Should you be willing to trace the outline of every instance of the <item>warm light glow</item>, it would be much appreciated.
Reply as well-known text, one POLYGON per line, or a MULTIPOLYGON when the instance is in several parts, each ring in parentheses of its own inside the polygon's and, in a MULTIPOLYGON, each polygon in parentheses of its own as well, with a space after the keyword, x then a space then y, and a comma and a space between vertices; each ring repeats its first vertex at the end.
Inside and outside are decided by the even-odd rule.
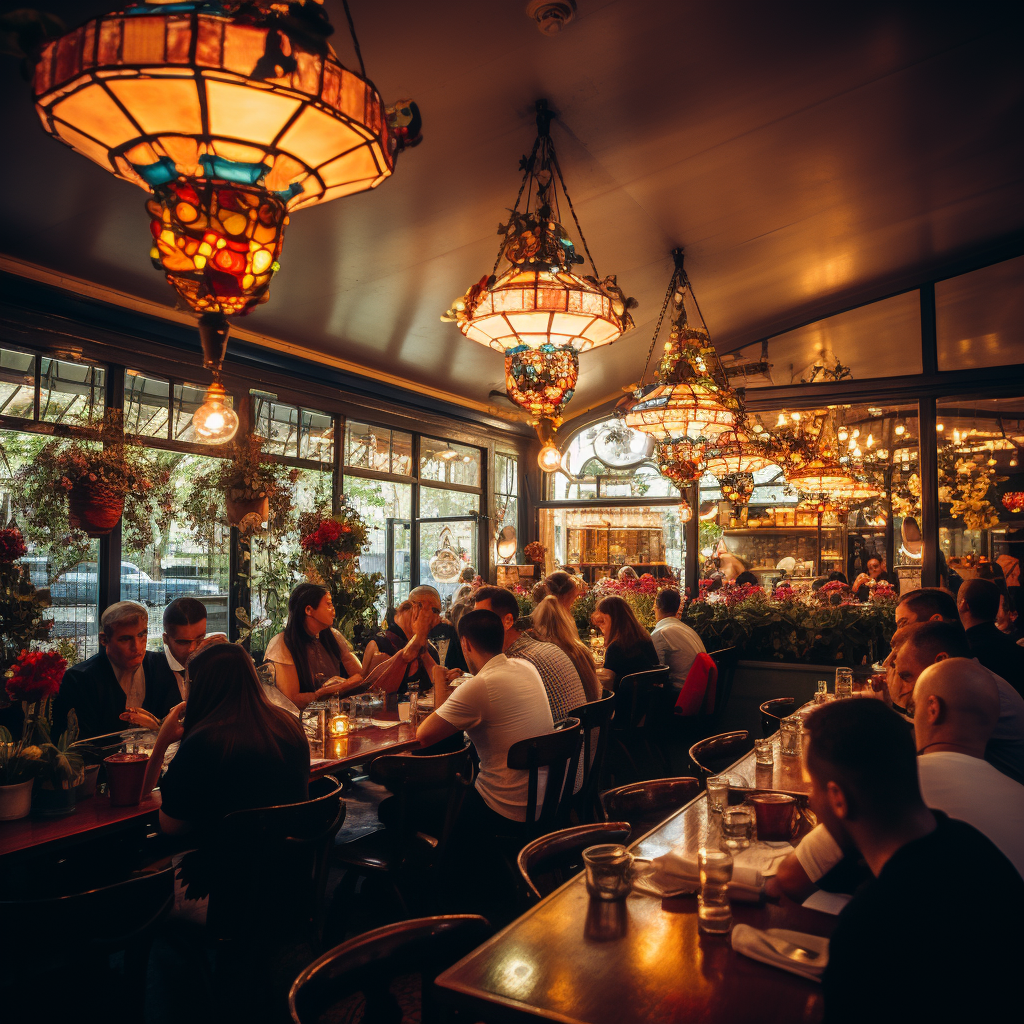
POLYGON ((223 444, 232 440, 238 429, 239 423, 238 416, 230 406, 226 404, 226 391, 216 379, 208 388, 203 403, 193 414, 192 420, 197 442, 208 444, 223 444))
POLYGON ((898 424, 895 428, 895 433, 897 436, 901 436, 905 433, 906 427, 902 424, 898 424))
POLYGON ((511 401, 535 417, 556 419, 574 394, 579 372, 579 362, 576 350, 569 345, 558 349, 548 344, 536 349, 520 346, 508 352, 505 359, 506 391, 511 401))
POLYGON ((936 424, 936 429, 939 433, 940 432, 944 431, 944 424, 940 422, 936 424))
MULTIPOLYGON (((787 426, 787 421, 784 413, 780 413, 777 420, 776 426, 780 428, 787 426)), ((841 433, 840 438, 844 437, 841 433)))
POLYGON ((692 518, 693 512, 689 503, 684 501, 680 505, 678 511, 679 519, 681 523, 688 523, 692 518))
POLYGON ((540 449, 538 456, 538 464, 541 470, 548 473, 555 472, 560 468, 562 458, 561 454, 557 448, 551 445, 546 445, 540 449))
POLYGON ((846 441, 849 436, 849 431, 845 427, 841 427, 837 433, 837 437, 839 441, 846 441))
POLYGON ((458 451, 451 446, 450 443, 446 443, 445 449, 441 450, 436 453, 436 457, 446 462, 449 462, 459 457, 458 451))
POLYGON ((683 381, 675 384, 658 384, 646 389, 642 398, 633 404, 625 416, 626 425, 661 439, 691 438, 713 438, 735 425, 735 413, 721 402, 715 389, 699 382, 683 381))
POLYGON ((801 419, 801 414, 798 412, 793 412, 791 415, 791 420, 795 423, 799 423, 801 419))

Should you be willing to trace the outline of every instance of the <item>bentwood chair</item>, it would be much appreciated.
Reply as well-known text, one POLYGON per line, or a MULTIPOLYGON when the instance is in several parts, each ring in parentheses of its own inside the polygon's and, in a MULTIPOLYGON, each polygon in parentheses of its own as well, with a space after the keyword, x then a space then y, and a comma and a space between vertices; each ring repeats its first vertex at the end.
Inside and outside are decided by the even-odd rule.
POLYGON ((292 1024, 317 1024, 324 1020, 359 1020, 364 1024, 392 1024, 408 1018, 434 1024, 443 1020, 433 985, 437 976, 487 939, 494 932, 487 920, 477 915, 449 915, 408 920, 371 930, 328 951, 302 971, 291 986, 288 1001, 292 1024), (410 976, 419 975, 419 984, 409 987, 410 976), (360 1017, 358 1006, 365 1000, 360 1017))
POLYGON ((778 731, 781 719, 793 713, 796 703, 796 699, 792 697, 770 699, 764 702, 760 706, 762 736, 766 738, 778 731))
POLYGON ((626 844, 630 833, 630 824, 625 821, 614 821, 572 827, 540 837, 523 847, 518 856, 517 862, 523 884, 524 909, 555 890, 569 878, 583 870, 582 852, 589 847, 602 844, 626 844))
POLYGON ((705 781, 708 776, 722 771, 752 749, 753 743, 747 730, 739 730, 707 737, 692 745, 689 751, 690 760, 703 775, 705 781))
POLYGON ((680 777, 642 781, 622 786, 603 792, 600 799, 605 819, 609 821, 630 821, 632 828, 630 841, 634 841, 653 829, 672 813, 678 810, 700 793, 701 785, 698 779, 690 777, 680 777))
POLYGON ((83 1007, 103 1005, 111 1014, 136 1013, 140 1016, 145 997, 147 964, 154 933, 174 905, 174 867, 156 872, 141 874, 105 887, 59 897, 0 902, 0 934, 7 937, 0 973, 0 1004, 8 1021, 27 1020, 39 1015, 41 999, 47 1008, 43 1016, 69 1019, 83 1015, 83 1007), (110 954, 124 951, 124 1008, 119 1010, 112 1000, 107 961, 110 954))
POLYGON ((601 698, 572 710, 571 715, 580 721, 583 732, 583 742, 580 754, 583 767, 583 784, 574 799, 576 815, 580 823, 598 819, 597 796, 609 742, 612 721, 615 710, 615 694, 603 689, 601 698))
POLYGON ((643 778, 636 759, 644 752, 650 760, 653 756, 650 739, 656 732, 654 720, 655 714, 663 710, 665 689, 670 672, 670 666, 660 666, 656 668, 626 675, 620 679, 615 692, 616 715, 612 727, 612 737, 636 779, 643 778))
POLYGON ((583 731, 579 718, 568 717, 557 725, 553 732, 514 743, 508 750, 507 766, 511 769, 528 771, 528 783, 525 827, 520 836, 540 835, 552 831, 567 820, 571 806, 576 767, 583 740, 583 731), (547 778, 539 815, 537 815, 540 768, 547 768, 547 778))
POLYGON ((732 646, 709 653, 717 669, 716 691, 713 710, 711 714, 712 720, 712 727, 718 726, 721 721, 729 702, 740 652, 738 647, 732 646))

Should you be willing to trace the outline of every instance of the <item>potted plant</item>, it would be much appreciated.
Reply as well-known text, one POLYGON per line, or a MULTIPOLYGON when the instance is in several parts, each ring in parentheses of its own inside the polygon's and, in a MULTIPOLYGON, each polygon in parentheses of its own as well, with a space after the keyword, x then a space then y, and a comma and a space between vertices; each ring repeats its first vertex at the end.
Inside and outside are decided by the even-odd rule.
POLYGON ((127 439, 123 432, 119 413, 111 411, 104 420, 96 440, 77 438, 53 438, 24 462, 16 477, 17 502, 34 532, 49 542, 66 535, 81 548, 83 534, 92 538, 108 535, 121 518, 127 501, 145 505, 144 517, 148 519, 149 493, 152 487, 149 459, 144 448, 127 439))
MULTIPOLYGON (((18 561, 26 554, 26 546, 21 531, 14 527, 0 530, 0 678, 13 664, 21 651, 30 647, 32 642, 48 639, 53 622, 43 617, 50 605, 49 589, 34 587, 28 569, 18 561)), ((0 694, 0 707, 5 705, 0 694)))

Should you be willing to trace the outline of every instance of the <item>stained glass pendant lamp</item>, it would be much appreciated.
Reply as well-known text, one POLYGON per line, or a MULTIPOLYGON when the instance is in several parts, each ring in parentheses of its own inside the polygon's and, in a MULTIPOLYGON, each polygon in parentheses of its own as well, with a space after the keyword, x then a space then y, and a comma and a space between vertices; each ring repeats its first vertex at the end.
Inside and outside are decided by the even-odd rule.
POLYGON ((754 487, 753 473, 773 464, 766 440, 749 436, 742 428, 738 427, 718 434, 705 448, 705 468, 718 479, 723 492, 723 496, 734 505, 745 505, 749 503, 754 487))
POLYGON ((677 249, 672 252, 675 266, 640 382, 630 387, 633 397, 624 419, 628 426, 664 440, 689 439, 703 444, 735 425, 739 403, 722 370, 703 319, 699 327, 690 326, 686 305, 688 293, 696 308, 690 284, 684 269, 682 250, 677 249), (669 340, 665 343, 655 382, 647 385, 643 383, 670 302, 675 310, 669 340))
POLYGON ((842 490, 855 484, 856 480, 842 466, 835 462, 826 461, 820 458, 814 458, 800 468, 791 470, 785 474, 787 483, 802 494, 830 496, 834 494, 838 495, 842 490))
POLYGON ((392 172, 397 153, 419 141, 419 112, 409 100, 388 109, 365 72, 354 31, 352 37, 361 72, 346 69, 327 40, 333 30, 319 0, 152 0, 127 4, 43 45, 34 71, 33 89, 37 112, 46 131, 118 177, 153 193, 146 205, 153 237, 151 259, 196 314, 220 324, 226 316, 243 315, 268 298, 269 283, 279 264, 284 231, 292 211, 379 186, 392 172))

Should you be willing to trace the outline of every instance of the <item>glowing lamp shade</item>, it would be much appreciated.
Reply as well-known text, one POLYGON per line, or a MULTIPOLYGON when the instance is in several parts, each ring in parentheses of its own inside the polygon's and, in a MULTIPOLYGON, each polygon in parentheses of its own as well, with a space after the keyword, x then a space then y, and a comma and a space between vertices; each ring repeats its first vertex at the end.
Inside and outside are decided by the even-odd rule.
POLYGON ((852 479, 847 483, 842 484, 832 490, 830 496, 839 501, 850 503, 868 500, 879 496, 881 490, 873 484, 862 480, 852 479))
POLYGON ((751 474, 773 464, 761 447, 752 442, 748 435, 742 431, 733 429, 719 433, 705 450, 706 470, 718 478, 731 474, 751 474))
POLYGON ((687 484, 699 479, 704 470, 703 451, 701 447, 687 440, 658 441, 655 446, 656 456, 661 473, 680 486, 687 484))
POLYGON ((631 407, 625 417, 626 425, 660 439, 688 438, 692 440, 700 438, 711 439, 735 426, 736 414, 723 404, 716 389, 699 382, 684 381, 672 384, 655 384, 645 389, 641 396, 631 407))
POLYGON ((838 494, 843 488, 851 486, 856 483, 853 477, 837 464, 816 459, 799 469, 789 471, 786 475, 787 483, 801 493, 812 495, 825 495, 838 494))
POLYGON ((538 454, 538 465, 543 472, 550 473, 557 471, 561 465, 562 457, 560 451, 554 446, 549 444, 542 447, 538 454))
POLYGON ((198 442, 206 444, 223 444, 229 442, 236 434, 239 424, 237 414, 226 402, 226 391, 216 379, 208 389, 203 403, 193 414, 193 426, 198 442))
MULTIPOLYGON (((32 80, 37 112, 46 131, 118 177, 151 191, 180 177, 204 178, 261 186, 294 209, 372 188, 392 173, 396 143, 390 138, 384 104, 371 82, 344 67, 317 27, 327 23, 321 14, 309 13, 307 23, 281 18, 268 3, 214 5, 188 0, 175 3, 135 3, 92 20, 43 46, 32 80)), ((322 9, 308 0, 303 6, 313 13, 322 9)))
POLYGON ((682 501, 678 508, 678 515, 681 523, 687 523, 692 519, 693 511, 688 502, 682 501))
POLYGON ((518 406, 535 417, 556 419, 573 395, 578 378, 579 362, 577 352, 570 346, 558 348, 546 345, 536 349, 521 346, 508 352, 505 359, 506 391, 510 399, 518 406))
POLYGON ((469 339, 503 352, 521 348, 533 349, 570 347, 579 353, 616 341, 626 326, 613 307, 613 298, 593 283, 567 271, 531 270, 513 265, 498 278, 489 290, 479 283, 453 305, 454 318, 463 334, 469 339))

